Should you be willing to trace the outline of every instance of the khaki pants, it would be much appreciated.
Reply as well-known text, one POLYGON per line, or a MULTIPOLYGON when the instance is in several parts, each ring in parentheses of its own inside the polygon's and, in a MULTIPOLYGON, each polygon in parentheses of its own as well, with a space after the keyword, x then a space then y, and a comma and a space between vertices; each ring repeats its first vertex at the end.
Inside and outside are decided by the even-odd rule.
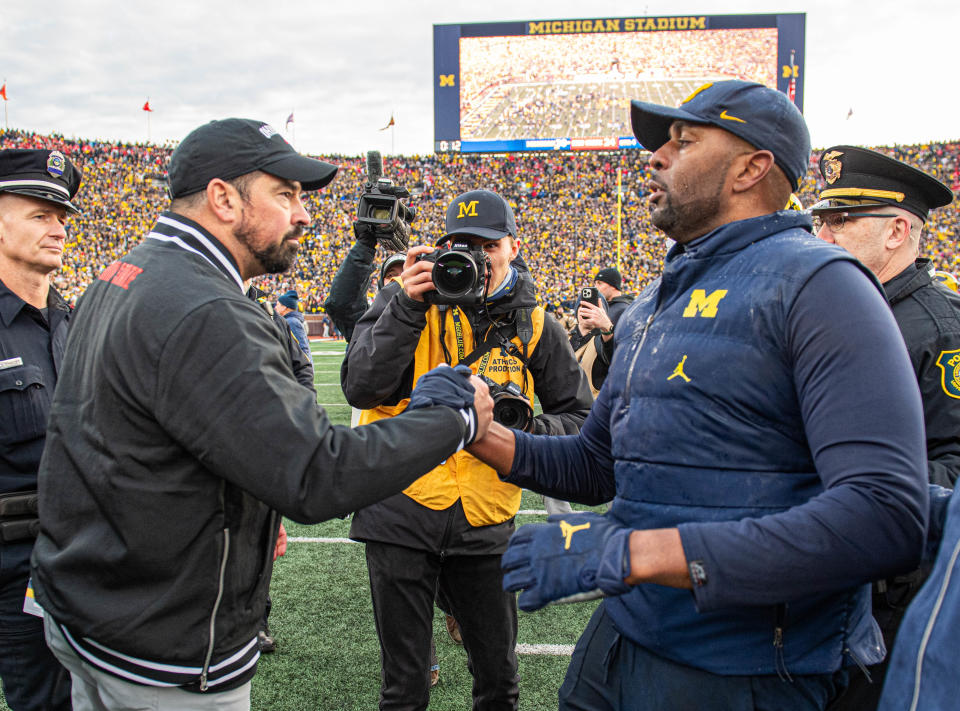
POLYGON ((229 691, 203 694, 191 693, 176 687, 158 687, 131 683, 101 671, 83 661, 66 641, 60 631, 50 618, 45 618, 44 623, 47 644, 60 661, 71 673, 73 711, 250 711, 250 682, 229 691))

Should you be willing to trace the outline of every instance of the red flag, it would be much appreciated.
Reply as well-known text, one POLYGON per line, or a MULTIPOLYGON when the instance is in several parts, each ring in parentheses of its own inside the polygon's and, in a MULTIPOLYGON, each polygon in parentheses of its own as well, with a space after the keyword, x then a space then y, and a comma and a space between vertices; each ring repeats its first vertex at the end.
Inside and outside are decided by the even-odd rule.
POLYGON ((391 115, 390 119, 386 126, 378 130, 382 131, 386 130, 391 127, 395 125, 395 121, 393 115, 391 115))
POLYGON ((144 105, 143 104, 142 110, 146 112, 151 112, 154 110, 150 107, 149 100, 147 100, 144 105))
POLYGON ((4 101, 7 101, 8 99, 6 91, 6 87, 5 82, 0 88, 0 97, 2 97, 4 101))

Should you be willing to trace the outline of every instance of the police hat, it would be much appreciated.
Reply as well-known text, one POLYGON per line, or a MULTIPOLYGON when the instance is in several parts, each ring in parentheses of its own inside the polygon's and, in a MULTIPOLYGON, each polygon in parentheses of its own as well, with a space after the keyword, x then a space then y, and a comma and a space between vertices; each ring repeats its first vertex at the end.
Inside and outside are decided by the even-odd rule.
POLYGON ((447 234, 437 242, 441 244, 455 235, 477 236, 485 239, 498 240, 508 235, 517 236, 517 228, 513 211, 509 203, 498 194, 488 190, 475 190, 458 195, 447 208, 445 224, 447 234))
POLYGON ((820 212, 875 205, 892 205, 911 212, 926 221, 929 210, 950 204, 954 196, 952 191, 937 179, 907 164, 872 150, 839 144, 824 151, 819 163, 821 173, 828 186, 819 194, 820 202, 811 207, 811 211, 820 212))
POLYGON ((653 153, 668 141, 670 125, 676 121, 717 126, 741 138, 759 150, 768 150, 793 187, 797 189, 807 171, 811 147, 809 133, 804 118, 794 103, 783 93, 758 83, 734 80, 707 83, 697 89, 676 108, 635 100, 631 102, 631 120, 633 132, 643 147, 653 153))
POLYGON ((325 187, 335 176, 339 167, 326 162, 302 156, 271 126, 263 122, 246 119, 229 118, 210 122, 195 129, 183 139, 171 156, 168 168, 168 183, 171 197, 178 198, 205 190, 210 180, 217 178, 227 181, 255 171, 262 171, 286 180, 299 182, 305 192, 325 187))
POLYGON ((70 212, 78 214, 79 210, 69 201, 77 194, 81 181, 81 172, 64 154, 56 150, 21 149, 0 150, 0 193, 7 192, 45 200, 65 207, 70 212))

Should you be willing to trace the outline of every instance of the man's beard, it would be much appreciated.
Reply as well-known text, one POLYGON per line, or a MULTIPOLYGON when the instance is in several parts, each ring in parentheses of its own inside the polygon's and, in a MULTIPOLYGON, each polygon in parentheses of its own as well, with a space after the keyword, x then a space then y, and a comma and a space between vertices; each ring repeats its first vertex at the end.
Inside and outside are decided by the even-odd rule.
POLYGON ((654 226, 676 241, 684 243, 706 234, 721 209, 721 197, 724 185, 724 177, 732 162, 732 157, 724 166, 717 166, 717 171, 705 171, 699 176, 700 180, 716 180, 713 190, 704 190, 705 185, 698 186, 700 194, 696 196, 686 196, 686 201, 678 206, 674 201, 674 196, 691 190, 689 184, 681 190, 668 191, 655 173, 652 177, 653 181, 664 186, 664 194, 659 203, 651 212, 651 220, 654 226))
POLYGON ((299 241, 293 241, 293 237, 299 239, 303 234, 303 227, 299 225, 284 234, 283 240, 279 244, 275 244, 259 249, 253 247, 253 239, 256 229, 249 224, 246 219, 242 219, 240 224, 234 232, 235 238, 247 248, 261 266, 263 274, 272 274, 285 272, 291 268, 299 250, 299 241))

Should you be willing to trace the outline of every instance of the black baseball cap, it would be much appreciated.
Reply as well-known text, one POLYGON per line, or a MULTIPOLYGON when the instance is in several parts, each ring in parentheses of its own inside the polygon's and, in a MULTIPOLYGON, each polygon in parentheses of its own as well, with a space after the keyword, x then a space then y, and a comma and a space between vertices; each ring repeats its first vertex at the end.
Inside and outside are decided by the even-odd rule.
POLYGON ((448 207, 445 220, 446 234, 438 241, 438 245, 457 235, 476 236, 487 239, 498 240, 508 235, 517 236, 517 229, 513 211, 509 203, 498 194, 488 190, 473 190, 457 196, 448 207))
POLYGON ((804 118, 793 102, 783 93, 758 83, 735 80, 706 83, 696 90, 675 108, 635 100, 631 102, 631 119, 633 131, 641 145, 652 152, 657 150, 669 140, 669 128, 674 121, 713 125, 728 131, 741 138, 759 150, 769 150, 795 190, 798 188, 808 168, 811 146, 809 134, 804 118))
POLYGON ((610 267, 599 270, 593 280, 603 282, 613 287, 618 290, 621 289, 622 283, 622 277, 620 272, 614 267, 610 267))
POLYGON ((168 167, 168 184, 171 198, 179 198, 205 189, 210 180, 218 178, 226 181, 259 170, 284 179, 299 182, 303 190, 312 191, 323 187, 333 180, 339 167, 326 162, 302 156, 269 124, 249 119, 230 118, 212 121, 197 128, 187 135, 172 154, 168 167))
POLYGON ((820 201, 809 209, 818 213, 875 205, 892 205, 908 211, 926 221, 930 210, 948 205, 953 201, 954 195, 950 188, 926 173, 905 163, 873 150, 838 144, 825 150, 819 161, 819 168, 828 186, 819 194, 820 201))
POLYGON ((65 207, 70 212, 78 214, 79 210, 70 202, 78 191, 81 181, 81 172, 64 154, 56 150, 24 149, 0 149, 0 193, 7 192, 45 200, 65 207))

